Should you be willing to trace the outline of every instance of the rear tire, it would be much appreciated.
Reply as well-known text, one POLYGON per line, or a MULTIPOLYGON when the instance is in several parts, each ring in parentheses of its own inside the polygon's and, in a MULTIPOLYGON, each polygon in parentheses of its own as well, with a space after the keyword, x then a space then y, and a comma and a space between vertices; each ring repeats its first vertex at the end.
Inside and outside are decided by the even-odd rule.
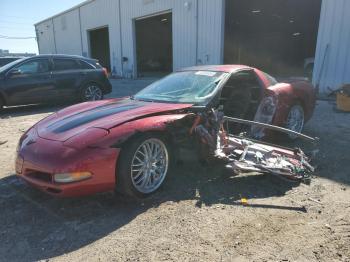
POLYGON ((102 100, 103 98, 103 91, 101 87, 98 84, 94 83, 87 83, 82 89, 80 93, 80 97, 81 101, 85 102, 89 101, 93 101, 102 100))
POLYGON ((152 134, 145 134, 137 137, 125 145, 123 146, 117 168, 116 181, 116 189, 120 192, 127 195, 138 198, 144 198, 156 192, 164 182, 167 175, 169 173, 171 160, 170 145, 163 136, 152 134))
MULTIPOLYGON (((301 133, 304 127, 305 115, 303 107, 298 103, 297 103, 293 105, 292 105, 290 109, 287 117, 286 128, 296 132, 301 133)), ((297 138, 297 136, 293 135, 288 135, 289 138, 293 140, 297 138)))

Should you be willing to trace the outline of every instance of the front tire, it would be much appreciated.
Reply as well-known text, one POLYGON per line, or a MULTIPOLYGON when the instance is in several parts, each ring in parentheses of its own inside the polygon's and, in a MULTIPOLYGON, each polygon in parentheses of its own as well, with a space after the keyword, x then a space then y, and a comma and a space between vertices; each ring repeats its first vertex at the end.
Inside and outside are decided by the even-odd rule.
POLYGON ((117 183, 117 190, 123 193, 134 197, 141 198, 147 197, 157 191, 163 183, 170 168, 170 148, 168 143, 162 136, 150 135, 143 135, 134 139, 123 147, 120 158, 118 162, 118 170, 116 179, 117 183))
POLYGON ((102 100, 103 98, 103 91, 101 87, 98 84, 94 83, 88 83, 82 88, 80 96, 82 102, 93 101, 102 100))
MULTIPOLYGON (((299 104, 294 104, 290 109, 287 117, 286 128, 296 132, 301 133, 303 129, 305 120, 305 116, 303 107, 299 104)), ((296 139, 297 137, 298 136, 292 135, 288 135, 290 139, 296 139)))

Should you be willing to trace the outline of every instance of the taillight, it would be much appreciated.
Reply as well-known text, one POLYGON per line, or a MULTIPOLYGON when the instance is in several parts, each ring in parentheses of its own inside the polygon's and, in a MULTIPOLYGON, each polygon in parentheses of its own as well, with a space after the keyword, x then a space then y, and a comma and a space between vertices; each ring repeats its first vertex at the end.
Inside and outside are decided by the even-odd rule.
POLYGON ((104 68, 102 68, 104 73, 106 77, 108 77, 108 73, 107 69, 103 67, 104 68))

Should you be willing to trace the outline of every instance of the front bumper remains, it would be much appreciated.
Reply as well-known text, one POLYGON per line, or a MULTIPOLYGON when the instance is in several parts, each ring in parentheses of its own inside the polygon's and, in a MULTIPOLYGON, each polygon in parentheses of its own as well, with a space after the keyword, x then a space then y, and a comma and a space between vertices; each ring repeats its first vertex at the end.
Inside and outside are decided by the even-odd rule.
POLYGON ((52 195, 66 197, 79 196, 114 190, 115 186, 115 181, 116 160, 119 154, 119 149, 113 148, 86 148, 79 151, 68 147, 64 146, 62 142, 49 140, 41 138, 35 132, 31 132, 22 142, 18 149, 15 165, 16 173, 19 177, 34 187, 52 195), (93 175, 87 179, 75 182, 65 183, 57 183, 54 179, 54 174, 70 173, 72 172, 89 172, 93 175))

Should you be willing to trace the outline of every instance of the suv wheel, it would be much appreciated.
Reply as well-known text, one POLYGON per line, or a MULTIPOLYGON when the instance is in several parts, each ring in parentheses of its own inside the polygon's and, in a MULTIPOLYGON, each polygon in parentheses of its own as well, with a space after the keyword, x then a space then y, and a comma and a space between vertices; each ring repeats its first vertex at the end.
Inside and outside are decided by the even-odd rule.
POLYGON ((81 94, 81 100, 85 102, 86 101, 91 101, 102 100, 103 98, 103 92, 100 86, 95 83, 89 83, 82 89, 81 94))

